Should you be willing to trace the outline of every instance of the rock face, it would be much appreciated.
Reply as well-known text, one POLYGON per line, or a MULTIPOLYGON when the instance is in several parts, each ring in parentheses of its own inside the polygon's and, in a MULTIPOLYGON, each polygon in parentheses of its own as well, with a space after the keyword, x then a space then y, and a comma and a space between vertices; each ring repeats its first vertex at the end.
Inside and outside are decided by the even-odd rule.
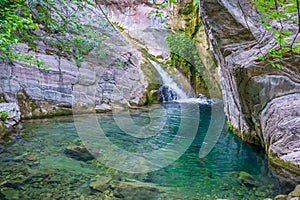
POLYGON ((5 112, 8 114, 7 119, 0 119, 0 124, 4 124, 7 128, 14 126, 18 124, 20 120, 20 111, 19 106, 15 103, 0 103, 0 111, 5 112))
POLYGON ((140 48, 144 48, 151 54, 159 58, 167 58, 169 55, 169 51, 166 43, 165 38, 166 31, 164 21, 166 17, 166 9, 163 15, 164 16, 160 17, 150 14, 157 11, 153 6, 152 2, 148 0, 137 1, 103 0, 99 0, 98 3, 103 9, 111 21, 115 23, 117 27, 121 27, 123 33, 124 33, 134 40, 136 45, 140 48))
MULTIPOLYGON (((147 91, 149 84, 141 68, 147 64, 140 52, 135 49, 125 38, 110 26, 104 27, 108 39, 105 42, 106 55, 103 59, 91 54, 79 65, 72 59, 56 55, 55 51, 42 42, 38 45, 39 52, 34 52, 35 56, 44 59, 46 65, 52 66, 49 70, 40 69, 28 67, 23 63, 15 62, 11 65, 4 63, 0 63, 0 100, 7 102, 14 102, 18 104, 22 113, 21 117, 25 118, 46 117, 54 115, 71 114, 73 105, 88 108, 103 104, 120 104, 128 106, 133 105, 143 105, 147 103, 147 91)), ((19 44, 16 48, 25 52, 32 52, 25 44, 19 44)), ((98 19, 102 21, 104 17, 98 19)))
MULTIPOLYGON (((230 123, 234 127, 235 131, 243 140, 264 146, 269 157, 278 159, 277 161, 284 162, 289 161, 292 165, 282 164, 290 169, 294 167, 299 172, 300 145, 299 141, 300 133, 300 69, 299 67, 300 59, 299 55, 285 55, 282 63, 283 69, 276 69, 271 67, 269 63, 258 60, 255 55, 266 52, 266 50, 275 44, 272 34, 266 31, 263 25, 259 23, 260 17, 253 5, 250 1, 246 0, 239 1, 233 0, 205 0, 200 2, 200 15, 211 45, 213 53, 219 64, 219 71, 226 114, 230 123)), ((290 27, 296 30, 297 27, 290 27)))
MULTIPOLYGON (((0 113, 1 111, 0 117, 1 115, 0 124, 0 144, 5 143, 5 141, 6 141, 10 140, 18 135, 20 127, 19 128, 18 124, 20 121, 20 115, 21 115, 19 107, 16 103, 0 103, 0 113), (13 129, 15 133, 14 135, 10 134, 10 133, 13 129)), ((4 149, 0 147, 0 151, 1 153, 4 149)))

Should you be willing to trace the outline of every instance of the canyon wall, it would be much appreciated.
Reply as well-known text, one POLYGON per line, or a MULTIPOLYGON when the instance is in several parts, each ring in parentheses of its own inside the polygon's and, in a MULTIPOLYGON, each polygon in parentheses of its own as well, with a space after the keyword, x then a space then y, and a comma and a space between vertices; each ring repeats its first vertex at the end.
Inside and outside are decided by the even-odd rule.
MULTIPOLYGON (((271 47, 276 46, 272 33, 268 32, 263 25, 260 24, 260 16, 251 2, 247 0, 200 0, 200 16, 211 45, 211 49, 214 56, 218 62, 223 97, 225 106, 224 110, 228 118, 229 124, 236 134, 245 141, 256 144, 262 145, 265 149, 272 163, 276 164, 293 171, 299 173, 300 161, 300 71, 299 65, 300 61, 300 56, 293 54, 286 54, 282 60, 283 69, 278 69, 271 66, 269 62, 258 60, 256 56, 264 52, 271 47)), ((296 30, 296 25, 289 28, 296 30)))

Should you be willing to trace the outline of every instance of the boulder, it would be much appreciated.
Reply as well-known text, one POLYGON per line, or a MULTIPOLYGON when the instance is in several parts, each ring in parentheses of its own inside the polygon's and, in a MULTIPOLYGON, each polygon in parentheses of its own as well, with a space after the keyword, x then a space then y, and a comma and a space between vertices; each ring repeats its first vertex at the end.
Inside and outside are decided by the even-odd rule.
POLYGON ((96 106, 95 109, 97 113, 103 113, 107 112, 112 111, 112 106, 108 104, 102 103, 104 104, 98 105, 96 106))
POLYGON ((67 156, 74 159, 79 161, 83 161, 85 162, 91 160, 95 159, 94 158, 94 157, 87 149, 87 148, 79 146, 69 146, 64 152, 66 156, 67 156))
POLYGON ((121 182, 115 182, 113 183, 115 188, 113 191, 113 193, 115 197, 124 199, 129 200, 154 200, 159 199, 160 193, 159 189, 155 186, 151 184, 138 181, 134 180, 129 180, 131 181, 121 182))
POLYGON ((21 114, 20 111, 19 106, 15 103, 0 103, 0 112, 3 112, 8 114, 7 117, 3 115, 3 118, 1 114, 0 124, 4 124, 7 128, 15 126, 19 123, 21 114))

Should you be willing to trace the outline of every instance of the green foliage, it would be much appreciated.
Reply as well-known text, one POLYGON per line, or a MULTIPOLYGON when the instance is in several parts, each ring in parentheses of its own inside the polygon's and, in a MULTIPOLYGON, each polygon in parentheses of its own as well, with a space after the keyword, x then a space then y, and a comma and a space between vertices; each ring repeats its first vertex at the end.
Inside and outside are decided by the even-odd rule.
POLYGON ((151 12, 150 15, 150 16, 154 16, 153 15, 160 18, 164 16, 165 12, 163 10, 167 9, 169 4, 175 4, 176 6, 177 2, 176 0, 165 0, 163 1, 158 2, 154 1, 153 6, 157 8, 157 10, 151 12))
POLYGON ((254 0, 253 4, 254 3, 259 11, 262 17, 261 23, 265 26, 267 30, 273 32, 275 41, 279 44, 279 48, 271 48, 267 50, 267 56, 257 56, 259 59, 268 61, 274 67, 281 68, 281 63, 273 60, 281 60, 286 53, 300 54, 300 40, 298 39, 300 28, 300 15, 299 0, 267 0, 269 1, 261 0, 254 0), (297 27, 296 33, 292 31, 291 27, 297 27), (276 27, 272 24, 278 24, 279 22, 280 27, 276 27))
POLYGON ((15 59, 22 61, 29 61, 28 64, 33 65, 37 67, 42 67, 46 68, 48 67, 43 65, 43 61, 31 55, 26 55, 25 53, 14 51, 13 46, 20 42, 26 42, 32 33, 33 30, 37 28, 37 24, 33 22, 33 19, 28 6, 27 5, 25 0, 13 0, 15 1, 7 0, 3 0, 0 4, 0 52, 1 52, 0 56, 0 60, 6 60, 10 62, 15 59))
POLYGON ((37 43, 41 41, 57 49, 57 54, 67 56, 72 55, 76 60, 78 65, 84 60, 87 54, 91 53, 91 55, 101 58, 105 57, 105 51, 101 42, 107 38, 98 29, 104 25, 99 23, 99 19, 94 19, 91 17, 94 7, 94 2, 90 0, 35 0, 31 1, 23 0, 3 0, 0 4, 0 52, 1 50, 0 60, 5 60, 11 62, 14 60, 20 60, 32 66, 41 67, 46 69, 50 67, 44 65, 44 61, 34 56, 24 52, 19 52, 14 49, 14 45, 18 43, 27 43, 32 50, 36 49, 37 43))
POLYGON ((9 113, 5 111, 0 111, 0 120, 2 121, 6 121, 8 119, 9 115, 9 113))
POLYGON ((171 59, 168 61, 168 65, 175 66, 181 70, 181 71, 185 76, 190 78, 191 85, 192 85, 194 89, 201 87, 205 88, 206 87, 202 77, 204 72, 200 69, 203 67, 203 63, 199 57, 197 49, 195 48, 195 44, 193 40, 183 32, 181 32, 177 33, 167 34, 166 39, 168 45, 171 53, 170 56, 171 59))
POLYGON ((203 65, 198 55, 198 51, 195 47, 194 41, 183 32, 179 33, 173 34, 167 34, 166 36, 166 40, 170 50, 173 61, 178 62, 185 66, 189 69, 193 66, 199 66, 203 65))

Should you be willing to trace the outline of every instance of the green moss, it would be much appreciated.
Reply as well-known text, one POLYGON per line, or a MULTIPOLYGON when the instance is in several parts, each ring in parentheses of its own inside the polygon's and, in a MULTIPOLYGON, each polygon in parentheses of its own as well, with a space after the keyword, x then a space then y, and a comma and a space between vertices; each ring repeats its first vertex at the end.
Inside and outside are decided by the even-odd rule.
POLYGON ((125 29, 119 25, 120 24, 116 22, 112 22, 115 26, 120 32, 123 32, 125 29))
POLYGON ((147 91, 150 92, 148 91, 154 90, 158 90, 161 85, 162 85, 162 81, 160 77, 160 76, 156 70, 149 61, 145 59, 145 62, 141 64, 141 68, 145 76, 145 78, 148 83, 147 91))
POLYGON ((34 114, 30 117, 26 117, 23 119, 36 119, 51 118, 57 116, 72 115, 73 113, 71 109, 58 109, 51 112, 47 113, 45 113, 34 114))
POLYGON ((195 7, 191 4, 190 4, 182 10, 182 14, 184 15, 188 15, 192 13, 193 13, 195 7))
POLYGON ((153 103, 153 93, 149 92, 147 94, 147 104, 149 104, 149 105, 153 103))
POLYGON ((228 121, 227 124, 229 129, 243 141, 251 144, 257 145, 261 145, 260 140, 257 136, 246 132, 244 132, 239 129, 235 127, 234 126, 233 124, 228 121))
POLYGON ((277 157, 276 157, 270 153, 268 155, 268 160, 271 166, 274 166, 272 167, 277 168, 284 169, 290 172, 295 174, 300 175, 300 166, 293 163, 292 162, 283 160, 277 157))

